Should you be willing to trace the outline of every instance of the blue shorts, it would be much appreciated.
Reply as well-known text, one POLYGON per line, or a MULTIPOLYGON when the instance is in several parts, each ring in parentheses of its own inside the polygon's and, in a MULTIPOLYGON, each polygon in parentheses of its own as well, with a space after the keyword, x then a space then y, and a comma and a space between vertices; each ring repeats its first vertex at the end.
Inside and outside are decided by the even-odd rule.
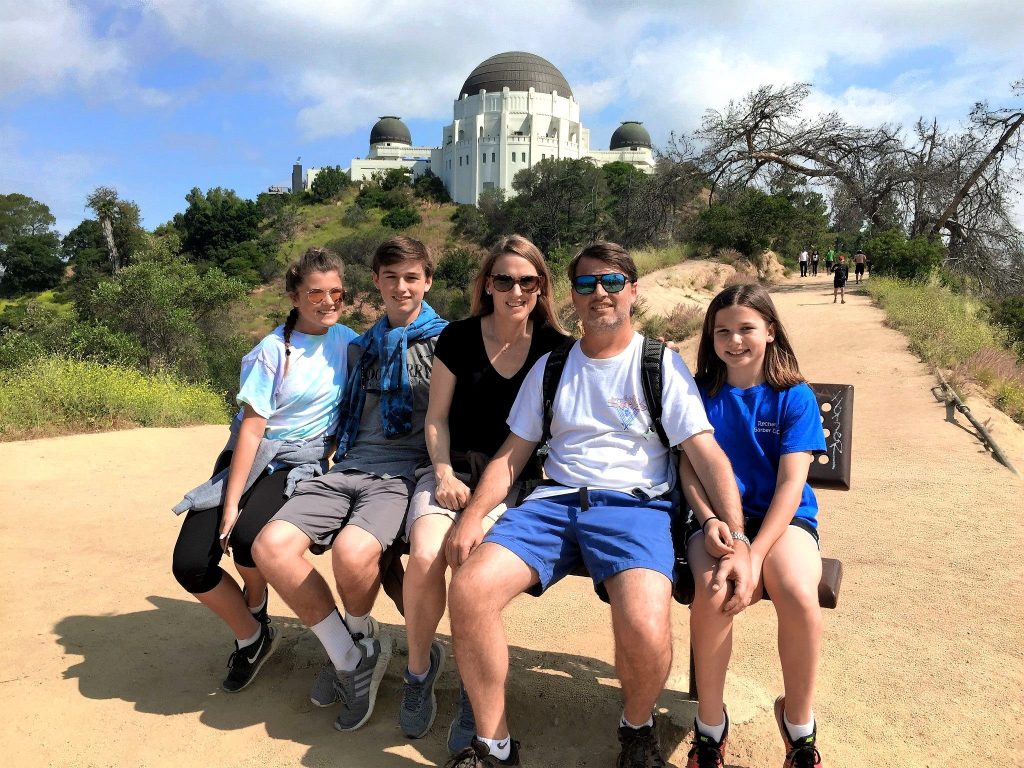
POLYGON ((645 500, 620 492, 584 489, 556 496, 527 501, 505 513, 485 536, 484 541, 496 543, 509 550, 537 572, 540 582, 528 591, 537 596, 583 564, 597 587, 614 574, 633 568, 645 568, 661 573, 672 582, 674 555, 670 527, 673 502, 668 499, 645 500))

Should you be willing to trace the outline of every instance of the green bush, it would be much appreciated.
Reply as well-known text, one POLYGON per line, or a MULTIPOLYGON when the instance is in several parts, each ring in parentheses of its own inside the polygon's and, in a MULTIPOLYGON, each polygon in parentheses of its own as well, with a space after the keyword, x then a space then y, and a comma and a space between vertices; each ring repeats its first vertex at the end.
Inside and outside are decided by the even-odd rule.
POLYGON ((1013 296, 998 300, 993 300, 989 302, 991 318, 994 322, 1006 329, 1009 342, 1020 346, 1021 350, 1024 351, 1024 297, 1018 296, 1013 296))
POLYGON ((434 274, 435 279, 445 281, 446 286, 464 289, 470 285, 480 266, 478 258, 469 250, 462 248, 448 248, 443 253, 434 274))
POLYGON ((225 423, 229 417, 223 397, 204 386, 187 384, 172 376, 163 374, 147 377, 133 369, 52 356, 34 360, 16 369, 0 371, 0 440, 13 440, 75 432, 94 431, 135 426, 180 426, 199 423, 225 423))
POLYGON ((390 210, 384 215, 381 221, 382 224, 393 229, 400 230, 421 222, 422 218, 419 213, 415 209, 407 207, 398 207, 390 210))
POLYGON ((901 231, 893 229, 877 235, 867 242, 864 248, 871 262, 872 274, 910 280, 925 280, 943 264, 945 250, 940 241, 921 237, 916 237, 908 240, 901 231))

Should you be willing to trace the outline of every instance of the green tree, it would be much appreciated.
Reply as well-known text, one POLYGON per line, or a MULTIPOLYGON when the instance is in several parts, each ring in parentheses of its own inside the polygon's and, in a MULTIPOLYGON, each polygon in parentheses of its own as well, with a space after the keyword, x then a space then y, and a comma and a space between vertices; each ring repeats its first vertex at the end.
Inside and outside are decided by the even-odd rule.
POLYGON ((413 185, 415 197, 443 204, 451 202, 451 199, 446 189, 442 180, 429 170, 414 181, 413 185))
POLYGON ((194 266, 176 258, 167 262, 144 260, 124 268, 112 280, 101 282, 80 309, 85 319, 101 323, 112 331, 135 339, 142 352, 142 363, 147 371, 170 369, 194 382, 208 379, 217 359, 227 352, 232 357, 239 354, 229 326, 229 305, 246 294, 246 286, 213 267, 201 274, 194 266))
POLYGON ((943 264, 945 256, 945 249, 937 237, 920 236, 908 239, 901 230, 891 229, 877 235, 869 240, 863 248, 871 262, 872 273, 882 275, 910 280, 924 280, 943 264))
POLYGON ((215 261, 213 253, 225 254, 235 244, 258 239, 260 235, 260 210, 253 201, 241 198, 232 190, 216 187, 204 194, 199 188, 193 188, 185 198, 188 203, 186 210, 174 216, 174 226, 181 234, 183 250, 190 254, 198 261, 215 261))
POLYGON ((10 297, 30 292, 47 290, 58 285, 63 275, 65 266, 59 255, 59 242, 57 236, 52 233, 17 235, 0 254, 0 264, 4 269, 0 284, 0 294, 10 297))
POLYGON ((0 252, 17 237, 23 235, 39 235, 48 233, 56 222, 49 209, 45 204, 23 194, 13 193, 0 195, 0 252))
MULTIPOLYGON (((519 232, 529 238, 543 251, 562 244, 577 244, 597 239, 604 233, 606 222, 602 215, 608 196, 604 173, 589 160, 544 160, 531 168, 522 170, 515 175, 512 185, 518 195, 503 206, 511 231, 519 232)), ((501 226, 499 234, 506 234, 510 229, 501 226)))
POLYGON ((347 189, 352 185, 349 175, 343 171, 339 166, 322 168, 315 176, 310 190, 314 200, 321 203, 336 199, 347 189))

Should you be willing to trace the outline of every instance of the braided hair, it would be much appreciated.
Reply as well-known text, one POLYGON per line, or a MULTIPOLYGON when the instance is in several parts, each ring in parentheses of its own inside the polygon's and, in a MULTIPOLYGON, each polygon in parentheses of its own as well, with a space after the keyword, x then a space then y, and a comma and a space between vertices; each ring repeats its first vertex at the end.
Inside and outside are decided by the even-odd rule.
MULTIPOLYGON (((303 280, 310 274, 320 272, 337 272, 342 279, 344 275, 343 262, 332 252, 322 247, 310 247, 300 258, 289 266, 285 274, 285 288, 287 293, 291 295, 296 293, 303 280)), ((291 351, 290 338, 299 317, 298 308, 293 306, 285 322, 283 331, 286 357, 290 357, 291 351)))

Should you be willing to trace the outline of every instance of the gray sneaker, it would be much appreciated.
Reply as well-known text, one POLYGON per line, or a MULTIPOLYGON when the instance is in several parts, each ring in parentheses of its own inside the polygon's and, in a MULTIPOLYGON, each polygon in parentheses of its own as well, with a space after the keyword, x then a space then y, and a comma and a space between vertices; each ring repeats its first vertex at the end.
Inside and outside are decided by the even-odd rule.
MULTIPOLYGON (((332 706, 341 700, 338 691, 336 670, 329 661, 319 672, 313 683, 310 694, 310 701, 316 706, 322 708, 332 706)), ((372 639, 380 636, 380 626, 376 619, 370 617, 368 637, 372 639)), ((365 637, 361 632, 351 636, 356 644, 365 637)))
POLYGON ((372 713, 377 692, 391 656, 392 646, 390 638, 386 636, 376 638, 362 639, 355 645, 363 657, 354 671, 338 671, 336 677, 336 687, 337 697, 341 704, 341 709, 334 725, 338 731, 351 731, 359 728, 368 720, 372 713))
POLYGON ((450 754, 458 754, 471 747, 472 741, 475 735, 475 720, 470 701, 465 689, 460 680, 460 694, 458 706, 455 717, 450 726, 448 733, 447 746, 450 754))
POLYGON ((429 665, 426 677, 422 682, 411 679, 407 669, 405 676, 403 698, 400 710, 399 723, 403 734, 408 738, 421 738, 428 732, 434 721, 437 711, 436 697, 434 691, 435 682, 444 665, 445 654, 442 646, 436 641, 431 644, 429 658, 429 665))

